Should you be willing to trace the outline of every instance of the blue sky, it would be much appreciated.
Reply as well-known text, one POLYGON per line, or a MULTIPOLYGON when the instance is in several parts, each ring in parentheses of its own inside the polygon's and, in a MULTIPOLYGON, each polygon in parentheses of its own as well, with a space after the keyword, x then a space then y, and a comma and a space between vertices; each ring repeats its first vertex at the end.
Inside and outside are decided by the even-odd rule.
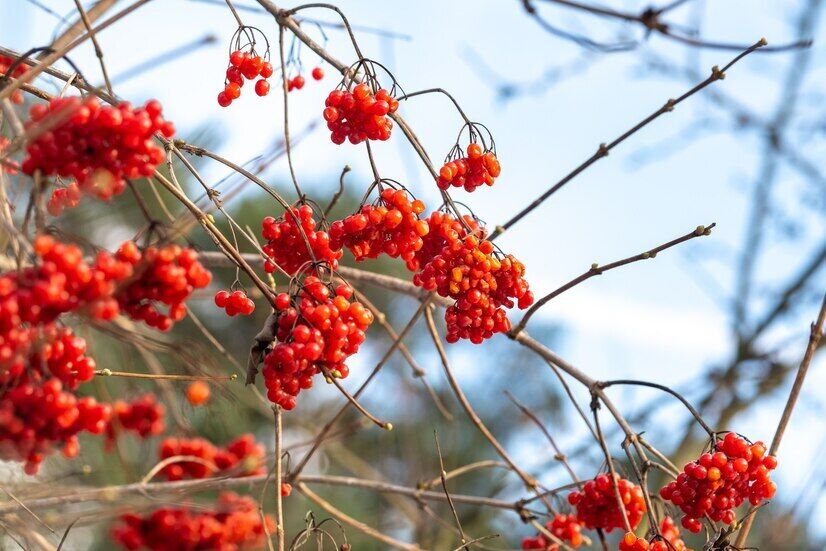
MULTIPOLYGON (((757 171, 760 146, 750 133, 730 133, 728 116, 696 96, 619 147, 503 236, 499 245, 526 262, 532 287, 541 295, 587 269, 592 262, 606 262, 634 254, 685 233, 699 224, 718 223, 713 234, 644 262, 599 277, 552 302, 541 314, 565 327, 562 355, 600 379, 619 375, 650 379, 673 386, 688 382, 728 354, 729 328, 721 297, 705 283, 710 276, 727 297, 731 292, 731 255, 741 241, 747 214, 745 198, 757 171), (714 121, 723 127, 681 147, 679 136, 699 118, 714 121), (652 152, 645 164, 634 162, 646 151, 652 152), (704 255, 702 273, 692 258, 704 255)), ((582 49, 544 34, 521 10, 519 2, 485 1, 463 2, 387 2, 346 0, 337 3, 354 23, 410 34, 411 40, 389 40, 362 33, 359 38, 366 55, 388 64, 407 92, 440 85, 455 95, 471 118, 485 123, 494 133, 504 173, 494 187, 456 196, 469 201, 477 214, 491 225, 500 223, 594 152, 599 142, 610 141, 663 103, 690 88, 687 82, 645 71, 640 61, 646 54, 695 65, 705 73, 713 65, 726 63, 734 53, 717 51, 693 52, 654 36, 640 53, 597 55, 585 60, 582 49), (493 80, 467 63, 470 51, 507 80, 530 83, 549 68, 583 63, 581 71, 544 91, 505 103, 497 99, 493 80)), ((236 25, 226 8, 185 0, 155 0, 99 37, 111 74, 115 75, 159 53, 211 33, 219 37, 216 44, 115 87, 116 92, 135 101, 157 97, 182 134, 207 124, 224 137, 219 152, 240 162, 253 156, 282 133, 280 93, 261 99, 248 92, 228 109, 219 109, 214 98, 222 87, 225 50, 236 25)), ((705 36, 749 44, 764 36, 773 44, 792 40, 792 21, 802 3, 735 0, 703 4, 705 36)), ((714 85, 759 113, 773 108, 790 55, 752 55, 730 70, 726 79, 714 85)), ((780 486, 796 491, 822 442, 811 438, 812 422, 823 428, 816 389, 826 382, 822 357, 815 366, 782 448, 800 452, 792 468, 784 468, 781 450, 780 486)), ((354 167, 351 183, 367 184, 369 169, 362 148, 332 146, 324 132, 315 132, 294 151, 299 180, 337 185, 337 174, 345 163, 354 167)), ((403 104, 402 111, 434 159, 440 159, 451 146, 462 121, 443 97, 429 95, 403 104)), ((824 233, 823 215, 796 208, 797 175, 783 170, 779 190, 794 212, 810 222, 803 244, 777 244, 759 268, 766 283, 782 277, 824 233)), ((47 43, 57 20, 21 0, 1 0, 3 44, 20 50, 47 43)), ((381 174, 407 183, 419 196, 437 202, 435 188, 405 142, 398 137, 375 147, 381 174)), ((296 131, 319 117, 324 97, 335 81, 332 76, 290 96, 292 128, 296 131)), ((542 9, 555 24, 610 40, 617 25, 557 9, 542 9)), ((783 401, 779 397, 754 410, 737 430, 769 440, 783 401)), ((816 313, 812 307, 793 316, 775 338, 790 336, 784 357, 799 359, 805 345, 807 325, 816 313)), ((808 92, 826 89, 823 45, 816 45, 814 68, 804 89, 808 92)), ((89 44, 70 55, 92 81, 100 76, 89 44)), ((343 33, 330 29, 328 47, 341 60, 355 59, 343 33)), ((274 22, 266 16, 242 14, 243 18, 277 40, 274 22)), ((824 137, 820 132, 807 145, 823 159, 824 137)), ((72 1, 48 1, 58 13, 69 13, 72 1)), ((674 13, 674 19, 688 21, 696 8, 688 6, 674 13)), ((641 2, 610 2, 633 11, 642 8, 641 2)), ((302 58, 308 70, 317 62, 307 50, 302 58)), ((282 182, 287 163, 274 167, 282 182)), ((817 115, 817 95, 807 103, 817 115)), ((311 14, 330 21, 330 15, 320 12, 311 14)), ((824 34, 821 20, 816 36, 824 34)), ((206 174, 221 177, 219 169, 206 174)))

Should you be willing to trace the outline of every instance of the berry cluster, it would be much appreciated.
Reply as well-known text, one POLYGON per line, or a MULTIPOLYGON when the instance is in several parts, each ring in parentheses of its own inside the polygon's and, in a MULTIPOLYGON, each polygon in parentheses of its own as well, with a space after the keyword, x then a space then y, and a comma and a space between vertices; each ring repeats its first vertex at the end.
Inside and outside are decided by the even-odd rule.
MULTIPOLYGON (((299 90, 303 88, 306 81, 305 77, 299 74, 294 77, 287 79, 287 91, 291 92, 294 90, 299 90)), ((311 75, 314 80, 319 81, 324 78, 324 72, 323 68, 317 66, 312 69, 311 75)))
POLYGON ((272 273, 279 267, 290 275, 294 275, 313 262, 326 262, 332 269, 336 269, 343 254, 340 249, 331 248, 330 236, 327 232, 317 228, 312 207, 305 204, 299 207, 293 206, 281 218, 266 217, 262 222, 262 237, 268 241, 261 249, 269 258, 264 265, 266 273, 272 273))
POLYGON ((492 186, 495 179, 500 175, 501 169, 499 162, 492 151, 484 151, 478 143, 471 143, 467 148, 467 155, 448 161, 440 168, 437 184, 440 189, 445 190, 452 186, 462 188, 470 192, 483 185, 492 186))
MULTIPOLYGON (((576 548, 583 544, 584 539, 581 533, 582 527, 574 515, 557 514, 552 520, 545 525, 546 529, 552 534, 572 547, 576 548)), ((528 537, 522 540, 522 550, 535 549, 539 549, 545 551, 559 551, 559 545, 549 539, 544 534, 540 533, 533 537, 528 537)))
POLYGON ((111 446, 120 431, 126 431, 133 432, 143 439, 164 433, 165 427, 164 419, 165 413, 165 407, 158 402, 154 394, 147 393, 129 402, 118 400, 112 404, 112 418, 107 428, 107 444, 111 446))
POLYGON ((175 438, 168 438, 162 441, 159 450, 159 459, 163 460, 174 456, 190 456, 200 458, 199 462, 183 460, 166 465, 159 474, 171 481, 186 479, 200 479, 212 476, 216 472, 238 470, 232 473, 236 476, 249 476, 264 473, 264 447, 257 443, 251 434, 244 434, 221 448, 202 438, 183 439, 175 438))
POLYGON ((415 255, 423 246, 423 238, 428 232, 428 223, 418 217, 424 212, 425 206, 420 200, 411 200, 407 191, 388 188, 381 191, 378 205, 364 205, 358 212, 332 224, 330 228, 331 248, 338 249, 346 246, 357 260, 376 258, 382 253, 394 258, 401 257, 412 271, 415 267, 415 255))
POLYGON ((354 87, 352 91, 336 89, 330 92, 325 103, 326 107, 323 112, 323 116, 331 133, 331 140, 336 144, 341 144, 348 139, 353 145, 369 140, 388 140, 392 130, 392 122, 387 115, 395 113, 398 108, 398 102, 386 89, 380 89, 374 93, 370 86, 366 83, 360 83, 354 87))
POLYGON ((734 510, 746 500, 756 506, 766 499, 771 499, 776 491, 776 484, 770 480, 770 471, 777 467, 777 458, 768 454, 762 441, 752 444, 733 433, 727 433, 723 439, 716 442, 716 453, 705 453, 696 461, 686 464, 683 472, 673 481, 660 490, 661 497, 677 505, 684 513, 681 524, 694 534, 701 530, 701 519, 706 515, 713 520, 731 524, 737 519, 734 510))
MULTIPOLYGON (((610 475, 606 474, 599 474, 596 478, 585 483, 581 491, 571 492, 568 496, 568 502, 576 507, 578 521, 590 529, 601 529, 609 532, 616 528, 622 528, 624 525, 622 513, 619 509, 616 496, 610 475)), ((615 475, 615 479, 628 521, 632 529, 636 528, 646 510, 646 506, 641 488, 630 481, 615 475)))
POLYGON ((665 546, 660 546, 662 549, 657 549, 653 547, 657 542, 652 545, 652 549, 654 551, 666 551, 666 549, 673 551, 692 551, 681 538, 681 534, 673 519, 669 516, 665 516, 662 521, 660 531, 661 535, 667 540, 671 547, 665 546))
POLYGON ((257 502, 250 497, 238 495, 232 492, 223 492, 219 495, 216 511, 206 511, 202 508, 170 507, 160 508, 145 516, 130 513, 120 516, 120 523, 112 529, 112 539, 129 551, 145 549, 152 551, 193 551, 212 550, 235 551, 260 548, 268 534, 275 530, 275 521, 268 515, 260 516, 257 502))
POLYGON ((216 306, 225 310, 226 314, 231 317, 239 314, 244 315, 251 315, 255 309, 255 304, 253 300, 249 298, 244 290, 236 290, 231 293, 226 290, 221 290, 216 293, 214 300, 216 306))
POLYGON ((425 289, 456 300, 446 311, 447 332, 446 341, 452 343, 465 338, 477 344, 497 333, 510 331, 510 324, 504 309, 513 307, 515 303, 523 309, 533 304, 533 296, 524 277, 524 266, 510 254, 501 258, 494 253, 494 246, 490 241, 478 239, 472 235, 445 246, 440 253, 412 277, 415 284, 425 289))
MULTIPOLYGON (((7 56, 0 55, 0 75, 5 75, 11 67, 15 60, 7 56)), ((12 78, 18 78, 29 69, 28 65, 21 63, 15 67, 14 71, 9 76, 12 78)), ((10 98, 13 104, 22 104, 24 100, 21 89, 17 89, 12 94, 10 98)))
POLYGON ((210 396, 210 389, 209 385, 202 381, 193 381, 188 387, 186 393, 187 399, 190 404, 194 406, 200 406, 207 402, 210 396))
MULTIPOLYGON (((23 172, 30 175, 38 171, 47 176, 57 176, 75 180, 81 192, 106 201, 123 192, 127 179, 151 176, 164 159, 164 150, 151 139, 157 133, 168 139, 174 135, 174 125, 162 118, 162 108, 159 102, 151 100, 142 108, 135 108, 125 102, 113 107, 103 105, 94 97, 84 98, 53 98, 48 104, 36 104, 31 109, 27 127, 43 124, 47 129, 28 145, 26 157, 21 166, 23 172)), ((76 190, 60 192, 50 203, 52 212, 59 213, 62 209, 75 203, 76 190)))
POLYGON ((39 385, 24 383, 8 389, 0 400, 0 460, 25 461, 25 473, 32 475, 36 474, 45 456, 52 453, 56 447, 60 447, 65 457, 76 457, 79 450, 77 435, 84 431, 96 434, 104 433, 112 410, 107 404, 100 404, 92 397, 79 398, 70 392, 66 392, 58 379, 52 378, 39 385))
POLYGON ((441 211, 433 211, 426 220, 429 232, 423 238, 422 248, 417 252, 412 263, 409 267, 412 271, 417 271, 431 261, 445 249, 467 237, 469 228, 471 234, 480 239, 485 239, 486 233, 471 215, 464 215, 460 221, 448 213, 441 211))
POLYGON ((260 56, 250 52, 235 50, 230 54, 228 66, 226 70, 226 77, 224 90, 218 94, 217 99, 219 106, 226 107, 240 97, 245 80, 253 80, 260 77, 256 82, 254 88, 257 96, 266 96, 270 90, 270 84, 267 79, 273 74, 273 67, 271 63, 260 56))
POLYGON ((349 286, 341 284, 333 291, 315 276, 307 276, 304 281, 300 291, 293 296, 283 293, 276 296, 276 337, 278 342, 265 357, 263 373, 270 400, 288 410, 295 408, 295 399, 299 392, 312 386, 312 377, 321 372, 327 372, 336 377, 345 378, 350 372, 345 363, 346 359, 357 352, 360 345, 365 339, 365 332, 373 320, 373 314, 357 301, 351 301, 353 291, 349 286))
POLYGON ((52 193, 47 205, 47 210, 51 215, 56 217, 61 215, 66 208, 73 208, 78 206, 82 197, 82 193, 80 188, 76 182, 73 181, 64 187, 58 187, 52 193))
POLYGON ((132 318, 162 331, 168 331, 174 323, 183 319, 187 311, 184 303, 194 290, 206 287, 211 282, 211 274, 197 261, 197 254, 193 249, 180 247, 174 244, 159 248, 147 247, 142 255, 133 242, 127 242, 117 252, 118 259, 134 263, 136 277, 118 293, 118 300, 121 310, 132 318), (158 308, 158 303, 168 307, 168 311, 165 315, 158 308))
MULTIPOLYGON (((28 363, 31 370, 42 375, 50 374, 59 380, 69 389, 74 390, 81 383, 92 379, 96 366, 93 358, 86 356, 86 344, 85 340, 74 335, 71 329, 50 324, 42 328, 38 335, 38 342, 29 358, 28 363)), ((0 373, 0 379, 4 378, 0 373)))

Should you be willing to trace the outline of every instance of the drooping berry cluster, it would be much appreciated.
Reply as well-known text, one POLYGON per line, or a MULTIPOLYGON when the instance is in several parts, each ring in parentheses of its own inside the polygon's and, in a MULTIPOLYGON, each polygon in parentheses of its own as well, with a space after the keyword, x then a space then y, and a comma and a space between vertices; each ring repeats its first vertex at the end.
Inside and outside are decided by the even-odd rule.
POLYGON ((79 450, 77 435, 84 431, 96 434, 104 433, 112 410, 108 405, 99 403, 92 397, 77 398, 73 393, 65 391, 60 381, 53 377, 41 384, 22 383, 5 391, 0 402, 0 459, 25 462, 26 474, 36 474, 43 459, 59 447, 67 458, 75 457, 79 450))
POLYGON ((39 332, 36 343, 28 361, 29 368, 41 376, 52 376, 60 380, 63 385, 72 390, 76 389, 80 383, 90 380, 94 375, 96 364, 94 359, 86 355, 86 344, 85 340, 74 335, 71 329, 48 324, 39 332))
POLYGON ((223 447, 219 447, 202 438, 168 438, 162 441, 158 451, 160 461, 177 456, 189 456, 198 458, 200 461, 181 460, 167 465, 160 471, 159 475, 171 481, 186 479, 198 479, 210 477, 217 473, 229 471, 235 476, 250 476, 264 472, 263 458, 265 453, 263 445, 257 443, 251 434, 244 434, 223 447))
MULTIPOLYGON (((558 514, 544 526, 549 532, 572 547, 576 548, 583 544, 584 539, 581 533, 582 527, 574 515, 558 514)), ((522 544, 522 549, 539 549, 545 551, 559 551, 559 545, 545 536, 544 534, 540 533, 533 537, 528 537, 523 539, 522 544)))
MULTIPOLYGON (((304 76, 300 74, 287 79, 287 92, 291 92, 294 90, 300 90, 304 87, 306 80, 304 76)), ((311 71, 311 77, 318 82, 324 78, 324 71, 322 67, 316 66, 311 71)))
POLYGON ((465 338, 477 344, 497 333, 510 331, 510 323, 504 309, 516 305, 524 309, 533 304, 533 295, 524 277, 525 267, 511 255, 501 257, 495 253, 493 244, 489 241, 471 235, 453 242, 446 246, 414 276, 413 282, 422 288, 457 301, 446 310, 447 333, 446 341, 452 343, 465 338))
POLYGON ((251 315, 255 309, 255 303, 247 295, 245 291, 241 290, 237 290, 232 292, 225 290, 221 290, 216 293, 214 300, 215 305, 225 310, 226 314, 231 317, 235 316, 239 314, 244 315, 251 315))
POLYGON ((78 206, 82 197, 82 193, 80 188, 76 182, 73 181, 64 187, 57 187, 52 193, 47 204, 47 210, 53 216, 60 216, 65 209, 78 206))
POLYGON ((492 186, 495 180, 501 173, 500 164, 493 151, 484 151, 478 143, 470 143, 467 148, 467 155, 463 156, 461 154, 455 159, 447 161, 441 168, 437 180, 438 187, 443 190, 453 187, 463 188, 470 193, 482 185, 492 186))
POLYGON ((653 546, 659 542, 655 542, 652 545, 652 551, 666 551, 666 549, 673 551, 693 551, 687 547, 681 536, 680 530, 676 525, 673 519, 669 516, 665 516, 661 522, 660 533, 670 544, 671 548, 666 545, 661 545, 659 550, 653 546))
POLYGON ((346 359, 357 352, 360 345, 365 339, 365 332, 373 320, 373 314, 357 301, 351 301, 353 291, 349 286, 341 284, 333 291, 315 276, 308 276, 304 280, 300 290, 292 296, 284 292, 276 297, 276 343, 270 352, 265 356, 263 373, 270 400, 288 410, 295 408, 295 400, 300 391, 311 387, 313 377, 320 372, 326 372, 335 377, 346 378, 350 371, 345 363, 346 359))
POLYGON ((118 301, 121 309, 133 319, 144 322, 151 327, 166 331, 185 317, 187 312, 185 302, 194 290, 206 287, 211 282, 211 274, 197 261, 197 253, 192 249, 172 244, 160 248, 148 247, 142 254, 132 242, 128 242, 119 249, 117 258, 134 263, 136 277, 118 293, 118 301), (160 311, 159 305, 167 306, 167 314, 160 311))
POLYGON ((353 145, 369 140, 388 140, 392 130, 392 122, 387 115, 395 113, 398 108, 398 102, 386 89, 379 89, 375 92, 368 83, 360 83, 354 87, 352 91, 336 89, 330 92, 326 100, 323 116, 331 133, 331 140, 336 144, 341 144, 348 139, 353 145))
MULTIPOLYGON (((618 505, 616 496, 610 475, 606 474, 600 474, 596 478, 585 483, 581 491, 571 492, 568 496, 568 502, 576 507, 578 521, 589 529, 601 529, 609 532, 616 528, 624 527, 623 517, 618 505)), ((637 527, 646 511, 646 507, 642 489, 630 481, 615 475, 615 479, 628 521, 632 529, 637 527)))
POLYGON ((715 443, 716 453, 705 453, 696 461, 686 464, 683 472, 673 481, 660 490, 661 497, 677 505, 685 513, 680 523, 690 531, 696 533, 701 529, 701 519, 707 514, 712 520, 732 524, 736 519, 735 509, 747 500, 753 505, 758 505, 765 499, 771 499, 776 491, 776 485, 770 478, 770 471, 777 467, 777 459, 773 456, 767 455, 765 445, 761 442, 751 443, 733 433, 727 433, 725 437, 715 443))
POLYGON ((471 234, 480 239, 484 239, 486 235, 485 231, 471 215, 464 215, 461 221, 448 213, 440 210, 431 213, 426 220, 428 227, 428 234, 424 236, 422 248, 417 252, 409 269, 416 271, 420 270, 444 250, 471 234))
POLYGON ((279 267, 290 275, 294 275, 314 261, 327 263, 331 269, 336 269, 343 254, 340 249, 331 248, 330 236, 326 231, 319 229, 314 217, 313 208, 305 204, 300 206, 292 206, 289 212, 279 218, 267 217, 262 221, 262 237, 268 241, 261 249, 270 258, 264 265, 265 272, 272 273, 279 267))
MULTIPOLYGON (((155 100, 148 101, 143 108, 134 108, 127 102, 114 106, 104 106, 94 97, 85 98, 53 98, 48 104, 36 104, 31 109, 27 127, 40 126, 47 129, 28 145, 26 157, 21 166, 23 172, 30 175, 38 171, 47 176, 58 176, 76 181, 81 192, 106 201, 123 192, 127 179, 151 176, 164 159, 164 150, 152 140, 156 133, 170 139, 175 133, 174 125, 163 118, 161 104, 155 100)), ((76 190, 62 191, 50 203, 52 212, 59 213, 62 209, 75 203, 76 190)))
POLYGON ((158 509, 145 516, 130 513, 120 516, 120 522, 112 530, 112 539, 125 549, 131 551, 144 549, 152 551, 200 551, 211 550, 234 551, 257 549, 263 544, 267 534, 275 531, 275 523, 271 516, 259 514, 257 502, 250 497, 238 495, 232 492, 223 492, 219 495, 216 510, 206 511, 201 507, 194 509, 187 507, 166 507, 158 509))
POLYGON ((423 246, 423 238, 429 231, 427 222, 418 217, 424 212, 425 204, 416 199, 412 200, 405 190, 388 188, 381 191, 377 205, 364 205, 358 212, 332 224, 330 228, 331 248, 338 249, 346 246, 358 261, 368 258, 376 258, 383 253, 394 258, 402 257, 409 269, 415 269, 415 255, 423 246))
POLYGON ((118 312, 118 305, 113 296, 117 285, 132 275, 132 266, 103 252, 99 253, 94 264, 85 263, 81 250, 73 245, 62 244, 47 236, 40 236, 34 241, 35 265, 0 275, 0 384, 35 381, 54 375, 71 388, 76 388, 77 384, 91 378, 95 366, 93 359, 85 357, 85 341, 77 338, 67 329, 58 328, 54 324, 61 315, 71 312, 81 313, 99 320, 111 320, 118 312))
POLYGON ((680 532, 671 517, 665 516, 662 521, 660 531, 661 538, 656 538, 650 542, 643 538, 639 538, 632 532, 627 532, 619 543, 619 551, 691 551, 680 537, 680 532))
POLYGON ((163 433, 165 429, 165 408, 163 404, 158 403, 155 394, 147 393, 131 401, 116 400, 112 405, 112 418, 107 428, 107 444, 111 445, 117 437, 120 432, 132 432, 145 439, 151 436, 155 436, 163 433))
MULTIPOLYGON (((15 60, 5 55, 0 55, 0 75, 5 75, 14 63, 15 60)), ((24 63, 19 63, 9 76, 16 79, 26 72, 30 68, 24 63)), ((24 100, 21 89, 18 89, 14 91, 10 97, 11 102, 17 104, 22 104, 24 100)))
POLYGON ((230 55, 226 75, 224 90, 219 93, 217 99, 219 106, 226 107, 240 97, 245 80, 257 80, 254 87, 257 96, 266 96, 270 90, 270 84, 267 79, 273 74, 273 65, 263 57, 247 51, 235 50, 230 55))

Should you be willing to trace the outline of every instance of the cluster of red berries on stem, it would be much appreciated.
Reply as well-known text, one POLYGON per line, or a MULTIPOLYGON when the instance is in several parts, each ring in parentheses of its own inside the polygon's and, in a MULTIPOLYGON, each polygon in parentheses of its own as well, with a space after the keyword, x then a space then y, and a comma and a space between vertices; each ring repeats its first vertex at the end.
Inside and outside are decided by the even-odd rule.
POLYGON ((119 523, 111 530, 112 539, 125 549, 131 551, 145 550, 154 551, 191 551, 214 550, 236 551, 260 548, 269 533, 275 532, 275 523, 270 515, 260 515, 258 503, 254 499, 231 492, 219 493, 216 510, 195 509, 187 507, 166 507, 158 509, 144 516, 132 513, 121 515, 119 523))
POLYGON ((478 143, 470 143, 467 148, 467 155, 462 155, 460 149, 457 158, 448 161, 440 168, 437 184, 440 189, 445 190, 451 187, 463 188, 470 193, 482 185, 492 186, 495 180, 501 173, 500 164, 493 151, 484 151, 478 143))
POLYGON ((226 70, 226 77, 224 90, 218 94, 217 101, 220 106, 227 107, 236 99, 240 97, 245 80, 257 80, 254 87, 257 96, 266 96, 270 90, 270 84, 267 79, 273 74, 273 65, 263 57, 257 55, 252 51, 248 52, 236 50, 230 54, 228 66, 226 70))
POLYGON ((299 291, 293 295, 282 293, 276 297, 276 335, 277 342, 263 360, 264 365, 263 374, 269 400, 287 410, 294 409, 299 391, 312 387, 314 375, 325 372, 339 378, 346 378, 350 371, 345 363, 346 359, 357 352, 359 347, 365 341, 365 332, 374 319, 372 313, 359 302, 352 300, 353 289, 343 283, 333 289, 315 276, 306 276, 299 291))
POLYGON ((248 297, 245 291, 241 290, 236 290, 232 292, 226 290, 222 290, 217 292, 214 298, 214 302, 217 307, 224 309, 227 315, 231 317, 235 316, 239 314, 244 315, 251 315, 255 309, 255 304, 253 300, 248 297))
POLYGON ((111 409, 108 405, 99 403, 92 397, 79 398, 66 390, 58 379, 52 378, 40 384, 23 383, 6 390, 0 400, 0 459, 25 462, 25 472, 30 475, 36 474, 43 459, 59 447, 66 458, 74 458, 79 452, 78 434, 84 431, 94 434, 102 434, 108 425, 111 409))
POLYGON ((691 551, 681 538, 680 532, 671 517, 665 516, 662 521, 660 531, 662 538, 656 539, 650 542, 643 538, 639 538, 632 532, 627 532, 619 543, 619 551, 691 551))
MULTIPOLYGON (((584 542, 584 538, 581 533, 582 527, 574 515, 557 514, 550 522, 546 523, 545 528, 552 534, 560 540, 575 548, 579 547, 584 542)), ((527 537, 522 540, 522 550, 537 549, 544 551, 559 551, 559 545, 545 536, 542 532, 533 537, 527 537)))
POLYGON ((85 342, 72 334, 70 330, 53 325, 61 315, 71 312, 81 313, 98 320, 111 320, 119 311, 118 305, 113 296, 118 285, 133 274, 132 266, 115 258, 104 252, 98 254, 94 264, 87 264, 79 247, 61 243, 48 236, 40 236, 34 241, 35 264, 30 267, 0 275, 0 383, 29 382, 53 375, 71 388, 91 378, 95 367, 94 360, 85 356, 85 342))
POLYGON ((165 158, 164 151, 153 139, 155 133, 170 139, 175 133, 174 125, 163 118, 161 104, 152 99, 142 108, 135 108, 125 101, 116 106, 103 106, 97 98, 53 98, 48 104, 35 104, 30 111, 30 119, 26 124, 27 129, 42 125, 45 130, 27 146, 27 155, 21 166, 22 172, 31 175, 38 171, 47 176, 56 176, 77 181, 77 187, 64 188, 48 203, 51 214, 58 215, 65 207, 76 205, 78 191, 106 201, 123 192, 127 179, 151 176, 165 158))
POLYGON ((377 205, 363 205, 358 212, 332 224, 330 228, 331 247, 338 249, 346 246, 358 261, 385 254, 393 258, 402 258, 410 269, 415 269, 415 255, 423 246, 423 237, 427 235, 429 228, 427 222, 418 218, 425 210, 424 203, 416 199, 412 199, 404 189, 385 188, 381 191, 377 205))
POLYGON ((206 287, 211 282, 211 274, 198 262, 196 250, 172 244, 161 247, 147 247, 142 254, 133 242, 127 242, 117 252, 117 258, 134 263, 136 277, 118 293, 118 301, 122 311, 137 321, 142 321, 151 326, 165 332, 187 315, 185 303, 194 290, 206 287), (163 312, 158 308, 161 304, 167 307, 167 313, 163 312))
MULTIPOLYGON (((287 91, 291 92, 294 90, 301 90, 304 86, 306 81, 305 77, 299 74, 291 78, 287 79, 287 91)), ((314 80, 319 81, 324 78, 324 72, 323 68, 316 66, 311 71, 311 75, 314 80)))
POLYGON ((141 438, 145 438, 162 434, 165 429, 165 408, 163 404, 158 403, 155 394, 147 393, 131 401, 116 400, 112 405, 112 418, 107 428, 107 446, 111 447, 117 437, 118 433, 122 431, 133 432, 141 438))
POLYGON ((685 528, 694 533, 701 531, 701 519, 707 515, 711 520, 731 524, 736 520, 735 509, 747 500, 754 506, 758 505, 765 499, 771 499, 776 491, 776 485, 770 478, 770 471, 777 467, 776 457, 767 454, 766 446, 761 442, 751 443, 734 433, 727 433, 723 439, 715 442, 714 453, 705 453, 696 460, 685 465, 684 470, 678 477, 660 490, 661 497, 679 507, 684 514, 681 523, 685 528))
POLYGON ((353 145, 369 140, 388 140, 392 130, 392 122, 388 115, 396 112, 398 108, 398 102, 386 89, 379 89, 374 92, 369 83, 363 82, 356 85, 352 91, 336 89, 330 92, 326 100, 323 116, 331 133, 331 140, 336 144, 341 144, 348 139, 353 145))
POLYGON ((266 217, 262 222, 262 237, 268 241, 261 249, 269 257, 264 266, 266 273, 273 273, 279 267, 291 277, 310 264, 323 262, 335 271, 343 254, 340 248, 332 248, 329 234, 318 226, 311 206, 304 204, 299 206, 294 205, 281 218, 266 217))
POLYGON ((158 452, 160 460, 181 456, 197 457, 200 461, 182 460, 168 464, 158 474, 170 481, 208 478, 219 472, 231 471, 234 476, 249 476, 264 473, 263 457, 265 453, 263 445, 257 443, 251 434, 244 434, 223 447, 219 447, 202 438, 167 438, 161 442, 158 452))
MULTIPOLYGON (((615 490, 610 474, 600 474, 595 479, 587 481, 583 486, 581 490, 572 492, 568 496, 568 502, 576 508, 576 519, 588 529, 601 529, 609 533, 615 528, 624 528, 624 524, 622 512, 619 507, 615 490)), ((647 510, 642 489, 630 481, 614 475, 620 498, 625 510, 625 514, 632 529, 636 528, 647 510)))
MULTIPOLYGON (((0 76, 5 75, 14 63, 16 61, 8 56, 0 55, 0 76)), ((12 78, 18 78, 29 69, 28 65, 20 62, 15 68, 9 76, 12 78)), ((24 100, 22 90, 18 89, 12 93, 10 99, 14 104, 22 104, 24 100)))
POLYGON ((534 297, 524 276, 524 265, 511 255, 501 256, 495 252, 493 243, 470 234, 448 242, 435 257, 425 264, 413 278, 415 284, 425 289, 456 300, 446 311, 447 332, 446 339, 451 344, 465 338, 477 344, 497 333, 509 332, 511 326, 504 309, 517 305, 524 310, 533 303, 534 297))

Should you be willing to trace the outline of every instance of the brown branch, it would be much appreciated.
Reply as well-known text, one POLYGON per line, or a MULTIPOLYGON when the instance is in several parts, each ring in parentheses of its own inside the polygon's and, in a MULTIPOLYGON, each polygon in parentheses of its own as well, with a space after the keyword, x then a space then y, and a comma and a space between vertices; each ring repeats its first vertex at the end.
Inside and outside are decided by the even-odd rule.
POLYGON ((658 253, 697 237, 710 235, 711 231, 717 224, 713 223, 708 226, 700 225, 692 231, 682 236, 642 253, 601 266, 596 263, 592 264, 589 270, 538 300, 524 315, 522 319, 512 330, 512 334, 517 334, 525 328, 531 316, 535 314, 541 307, 554 298, 587 280, 610 270, 643 260, 652 259, 656 257, 658 253))
POLYGON ((677 98, 666 101, 664 105, 611 142, 600 144, 595 153, 509 220, 499 227, 490 235, 492 241, 538 207, 547 199, 566 184, 599 160, 607 156, 611 150, 664 114, 672 111, 678 105, 695 94, 717 81, 725 78, 726 71, 744 57, 767 44, 766 39, 762 39, 738 55, 722 68, 716 66, 712 68, 710 76, 677 98))

